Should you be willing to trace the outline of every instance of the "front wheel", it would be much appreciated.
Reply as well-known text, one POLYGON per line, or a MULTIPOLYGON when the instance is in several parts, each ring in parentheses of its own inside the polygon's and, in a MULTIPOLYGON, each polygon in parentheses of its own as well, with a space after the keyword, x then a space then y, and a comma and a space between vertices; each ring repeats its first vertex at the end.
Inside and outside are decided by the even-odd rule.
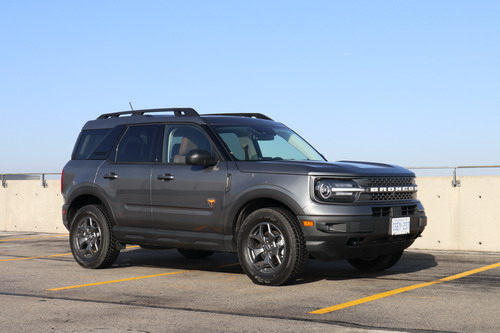
POLYGON ((91 205, 87 205, 78 210, 73 220, 70 231, 70 245, 73 256, 79 265, 85 268, 105 268, 111 266, 118 256, 120 251, 120 245, 115 240, 112 234, 109 219, 104 211, 99 206, 91 205))
POLYGON ((348 259, 348 262, 354 267, 361 271, 368 272, 374 272, 384 270, 389 268, 393 266, 398 262, 402 255, 404 251, 398 251, 398 252, 382 255, 377 257, 369 258, 364 258, 348 259))
POLYGON ((304 237, 295 216, 287 210, 279 208, 263 208, 253 212, 244 220, 238 234, 238 255, 242 268, 249 278, 256 284, 277 286, 295 281, 302 273, 307 262, 308 256, 304 237))

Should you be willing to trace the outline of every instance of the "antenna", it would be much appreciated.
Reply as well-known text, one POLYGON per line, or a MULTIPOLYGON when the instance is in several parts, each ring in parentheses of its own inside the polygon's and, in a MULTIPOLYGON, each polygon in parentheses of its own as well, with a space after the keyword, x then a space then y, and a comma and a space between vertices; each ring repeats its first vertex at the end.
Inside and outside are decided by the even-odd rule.
POLYGON ((129 104, 132 111, 134 111, 133 107, 130 101, 129 104))

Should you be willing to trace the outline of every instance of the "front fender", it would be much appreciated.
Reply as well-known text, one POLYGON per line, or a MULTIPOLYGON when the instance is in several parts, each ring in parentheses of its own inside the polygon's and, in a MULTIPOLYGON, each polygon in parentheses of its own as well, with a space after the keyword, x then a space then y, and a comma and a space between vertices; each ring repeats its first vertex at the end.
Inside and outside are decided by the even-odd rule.
POLYGON ((269 185, 263 186, 255 186, 247 189, 232 198, 229 211, 226 216, 226 221, 224 229, 226 234, 232 235, 240 211, 250 202, 257 199, 269 199, 277 201, 287 207, 296 215, 304 215, 304 211, 295 198, 293 193, 286 189, 281 187, 269 185))

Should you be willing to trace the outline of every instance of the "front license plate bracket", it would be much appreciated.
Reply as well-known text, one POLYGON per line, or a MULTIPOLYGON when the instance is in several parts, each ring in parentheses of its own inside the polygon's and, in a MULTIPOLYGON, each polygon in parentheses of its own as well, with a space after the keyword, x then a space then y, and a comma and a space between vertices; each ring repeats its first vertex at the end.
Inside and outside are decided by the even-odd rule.
POLYGON ((397 218, 391 218, 390 225, 390 235, 405 235, 410 233, 410 217, 399 217, 397 218))

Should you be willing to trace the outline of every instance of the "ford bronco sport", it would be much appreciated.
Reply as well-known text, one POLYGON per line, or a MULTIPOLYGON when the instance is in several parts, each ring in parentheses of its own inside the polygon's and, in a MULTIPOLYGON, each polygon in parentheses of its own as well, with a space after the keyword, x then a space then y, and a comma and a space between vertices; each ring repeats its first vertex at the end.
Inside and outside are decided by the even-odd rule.
POLYGON ((189 107, 164 109, 141 110, 104 114, 85 124, 77 140, 71 159, 64 168, 62 178, 62 191, 65 201, 62 209, 64 225, 70 232, 70 245, 75 260, 84 268, 103 268, 112 265, 126 244, 137 244, 145 248, 177 248, 181 254, 189 258, 203 258, 215 252, 237 252, 242 269, 255 284, 278 285, 294 282, 303 271, 309 257, 324 260, 347 260, 352 266, 365 271, 376 271, 389 268, 399 260, 403 252, 423 231, 427 223, 423 206, 416 198, 417 187, 414 173, 398 166, 375 163, 342 161, 331 163, 292 130, 262 114, 224 114, 200 115, 189 107))

